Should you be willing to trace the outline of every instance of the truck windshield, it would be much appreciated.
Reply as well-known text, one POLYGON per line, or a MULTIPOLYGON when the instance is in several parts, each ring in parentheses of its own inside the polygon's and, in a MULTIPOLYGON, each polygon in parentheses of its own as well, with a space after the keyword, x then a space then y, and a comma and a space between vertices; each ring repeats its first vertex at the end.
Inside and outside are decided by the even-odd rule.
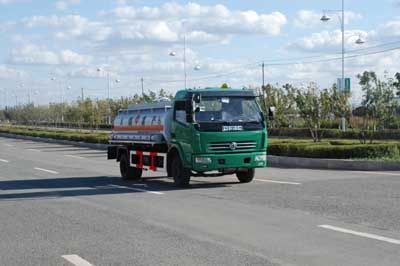
POLYGON ((202 97, 201 102, 197 105, 198 107, 195 113, 195 118, 196 122, 222 122, 220 121, 229 122, 261 122, 262 120, 259 107, 256 102, 254 97, 231 97, 202 97))

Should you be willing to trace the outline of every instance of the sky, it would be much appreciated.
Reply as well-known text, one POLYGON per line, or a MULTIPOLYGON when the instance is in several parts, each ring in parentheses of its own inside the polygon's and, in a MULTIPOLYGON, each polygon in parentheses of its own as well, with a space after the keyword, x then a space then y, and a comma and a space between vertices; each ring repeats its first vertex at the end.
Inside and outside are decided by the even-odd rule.
MULTIPOLYGON (((262 83, 261 63, 265 62, 265 82, 280 86, 287 83, 306 88, 311 82, 321 88, 330 87, 341 75, 341 47, 340 14, 332 11, 341 9, 341 0, 291 0, 269 1, 265 0, 205 1, 83 0, 48 1, 43 0, 0 0, 0 107, 26 103, 30 100, 36 104, 47 104, 51 102, 76 101, 81 96, 101 99, 108 97, 108 82, 110 98, 140 94, 142 77, 145 92, 163 89, 172 93, 184 87, 184 64, 187 71, 187 87, 211 87, 227 83, 232 87, 259 87, 262 83), (324 23, 319 19, 324 13, 332 19, 324 23), (186 53, 183 46, 186 38, 186 53), (186 54, 186 65, 182 62, 186 54)), ((352 79, 353 102, 359 102, 362 96, 357 80, 356 75, 366 70, 377 72, 381 77, 391 76, 400 70, 400 0, 345 0, 345 47, 346 53, 345 70, 346 76, 352 79), (355 44, 358 38, 363 40, 364 44, 355 44)))

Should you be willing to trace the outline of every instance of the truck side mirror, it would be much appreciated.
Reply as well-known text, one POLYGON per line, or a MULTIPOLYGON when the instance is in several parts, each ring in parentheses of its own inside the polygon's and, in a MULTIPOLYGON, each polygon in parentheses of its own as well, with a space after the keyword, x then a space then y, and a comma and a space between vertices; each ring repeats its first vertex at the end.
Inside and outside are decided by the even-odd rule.
POLYGON ((268 116, 270 120, 273 120, 274 119, 275 107, 270 107, 268 111, 268 116))
POLYGON ((201 101, 201 95, 199 93, 195 93, 193 96, 193 102, 199 104, 201 101))

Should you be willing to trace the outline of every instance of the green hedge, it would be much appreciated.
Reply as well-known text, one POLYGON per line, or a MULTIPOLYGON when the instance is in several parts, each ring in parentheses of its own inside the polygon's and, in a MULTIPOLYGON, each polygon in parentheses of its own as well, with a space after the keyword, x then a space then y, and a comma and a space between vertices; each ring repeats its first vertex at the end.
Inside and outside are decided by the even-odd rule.
MULTIPOLYGON (((302 139, 270 139, 268 154, 275 155, 295 157, 322 158, 350 159, 353 158, 400 158, 400 142, 387 142, 379 141, 373 144, 361 144, 356 140, 328 140, 314 143, 313 141, 302 139)), ((81 141, 91 143, 100 143, 104 144, 108 143, 108 133, 97 133, 55 129, 26 128, 5 126, 0 127, 0 132, 37 137, 68 140, 75 141, 81 141)))
MULTIPOLYGON (((311 138, 310 130, 306 128, 268 128, 269 136, 274 137, 300 138, 311 138)), ((321 129, 322 134, 322 138, 343 139, 360 139, 360 130, 349 130, 344 132, 338 129, 321 129)), ((400 140, 400 130, 396 129, 391 130, 371 131, 366 132, 368 136, 372 136, 373 139, 378 140, 383 140, 387 139, 396 140, 400 140)))
POLYGON ((108 124, 96 124, 86 123, 66 122, 56 122, 58 123, 50 122, 16 122, 12 125, 18 126, 22 126, 43 127, 65 128, 78 129, 99 129, 108 130, 112 129, 112 125, 108 124))
POLYGON ((400 144, 390 143, 362 144, 358 144, 352 145, 348 143, 343 145, 338 145, 337 143, 334 145, 324 142, 314 145, 311 143, 301 143, 297 144, 293 143, 273 143, 269 145, 268 154, 273 155, 295 157, 318 158, 342 159, 371 158, 398 158, 400 153, 400 144))
POLYGON ((100 143, 104 144, 108 143, 108 139, 109 133, 100 133, 80 132, 57 130, 48 130, 33 128, 28 128, 6 127, 0 127, 0 133, 8 133, 27 136, 47 138, 68 140, 75 141, 79 141, 91 143, 100 143))

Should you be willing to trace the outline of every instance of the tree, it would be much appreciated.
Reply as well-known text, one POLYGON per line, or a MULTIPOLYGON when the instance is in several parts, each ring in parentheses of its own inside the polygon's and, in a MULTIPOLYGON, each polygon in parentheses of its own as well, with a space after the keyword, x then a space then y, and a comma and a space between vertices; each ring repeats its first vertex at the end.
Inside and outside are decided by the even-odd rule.
POLYGON ((296 103, 300 116, 304 119, 306 127, 310 130, 311 136, 314 142, 318 142, 322 140, 321 123, 323 120, 328 118, 331 110, 330 99, 328 90, 321 91, 317 88, 313 87, 309 87, 307 91, 303 91, 297 88, 295 99, 296 103))
POLYGON ((229 88, 228 84, 227 83, 223 83, 221 86, 222 89, 226 89, 229 88))
POLYGON ((396 91, 397 96, 400 96, 400 74, 398 71, 395 75, 395 81, 393 82, 393 86, 396 88, 397 92, 396 91))
POLYGON ((295 116, 296 110, 296 104, 294 95, 295 93, 295 89, 291 84, 285 84, 282 88, 278 88, 268 83, 263 89, 260 100, 260 105, 264 113, 268 118, 269 114, 269 110, 273 108, 275 109, 274 114, 273 123, 271 123, 270 127, 287 127, 292 125, 291 117, 295 116))
POLYGON ((351 112, 351 106, 349 105, 348 98, 348 94, 340 92, 335 83, 330 90, 330 111, 336 119, 339 119, 344 117, 345 119, 349 120, 351 112))
MULTIPOLYGON (((363 114, 363 127, 360 138, 362 143, 366 142, 367 135, 370 130, 380 130, 385 128, 385 125, 388 125, 395 120, 397 105, 394 91, 396 86, 392 79, 386 80, 379 80, 375 72, 371 72, 365 71, 364 73, 358 75, 359 83, 364 93, 362 104, 365 110, 363 114)), ((373 142, 372 134, 369 134, 370 142, 373 142)), ((400 75, 396 75, 400 77, 400 75)))

